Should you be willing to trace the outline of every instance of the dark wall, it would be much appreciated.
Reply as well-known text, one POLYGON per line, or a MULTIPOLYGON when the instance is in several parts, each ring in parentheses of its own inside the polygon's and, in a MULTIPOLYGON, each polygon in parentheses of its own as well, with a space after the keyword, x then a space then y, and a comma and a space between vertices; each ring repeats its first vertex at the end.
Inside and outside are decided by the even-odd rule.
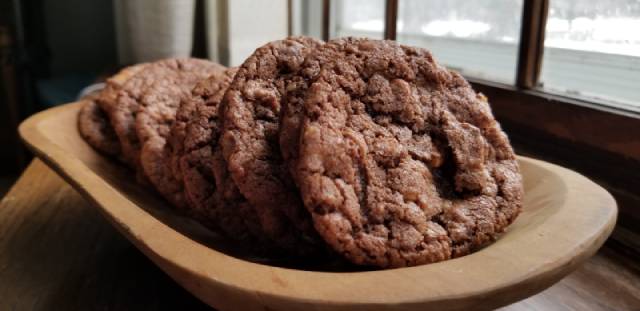
POLYGON ((20 121, 43 107, 38 105, 38 85, 42 85, 41 81, 54 80, 73 74, 86 74, 90 77, 97 73, 104 72, 117 64, 117 56, 113 10, 113 0, 0 0, 0 30, 2 34, 0 73, 0 175, 20 171, 29 160, 28 155, 18 138, 16 128, 20 121), (20 4, 20 10, 16 10, 15 4, 20 4))
POLYGON ((117 63, 117 55, 112 0, 43 0, 44 23, 50 54, 50 67, 52 76, 73 72, 99 72, 117 63))

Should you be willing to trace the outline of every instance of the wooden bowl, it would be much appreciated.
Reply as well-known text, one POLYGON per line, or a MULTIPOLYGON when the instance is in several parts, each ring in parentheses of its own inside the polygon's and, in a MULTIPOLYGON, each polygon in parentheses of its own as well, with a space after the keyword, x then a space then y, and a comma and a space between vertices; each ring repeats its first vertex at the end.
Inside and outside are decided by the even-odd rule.
POLYGON ((136 184, 134 175, 116 163, 94 152, 81 138, 76 129, 76 116, 81 103, 73 103, 41 112, 24 121, 19 129, 20 135, 33 152, 62 176, 99 209, 115 227, 170 276, 196 296, 212 306, 224 310, 442 310, 490 309, 511 303, 541 291, 572 271, 600 247, 613 229, 617 213, 616 203, 609 193, 583 176, 562 167, 525 157, 519 157, 525 184, 525 199, 523 212, 512 226, 493 244, 468 256, 429 265, 380 271, 328 272, 279 267, 247 260, 218 238, 192 221, 177 214, 153 193, 136 184))

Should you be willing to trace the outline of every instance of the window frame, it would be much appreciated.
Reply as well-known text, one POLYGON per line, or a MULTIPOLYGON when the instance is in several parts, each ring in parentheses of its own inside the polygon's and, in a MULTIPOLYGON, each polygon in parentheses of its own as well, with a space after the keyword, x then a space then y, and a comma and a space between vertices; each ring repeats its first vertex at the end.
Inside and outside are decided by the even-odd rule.
MULTIPOLYGON (((609 190, 618 201, 620 215, 613 239, 625 248, 640 253, 640 194, 636 193, 640 186, 640 181, 636 176, 640 168, 640 113, 627 110, 606 99, 576 97, 543 89, 539 84, 543 58, 546 22, 549 9, 549 0, 524 0, 515 85, 508 84, 470 77, 466 77, 477 91, 484 93, 489 99, 495 116, 509 135, 511 141, 518 153, 548 160, 584 173, 609 190)), ((395 40, 397 36, 396 26, 399 0, 386 0, 384 39, 395 40)), ((322 23, 324 40, 328 41, 331 13, 331 0, 323 0, 322 23)))
MULTIPOLYGON (((593 146, 626 157, 640 161, 640 150, 630 147, 624 151, 619 148, 611 148, 607 143, 584 134, 589 132, 580 130, 585 127, 597 123, 611 126, 604 130, 612 136, 629 138, 628 142, 639 141, 626 128, 622 129, 618 124, 605 124, 597 121, 607 119, 614 114, 622 123, 636 125, 640 130, 640 115, 636 112, 620 107, 613 102, 605 99, 578 97, 542 89, 539 83, 544 51, 545 28, 549 7, 549 0, 523 0, 522 20, 515 85, 471 77, 466 77, 475 87, 488 95, 495 94, 494 98, 489 97, 497 115, 507 118, 511 122, 523 124, 563 138, 593 146), (528 116, 520 115, 523 109, 519 106, 508 103, 517 98, 526 98, 528 113, 533 113, 529 110, 553 111, 553 105, 567 105, 561 109, 566 114, 545 114, 546 123, 562 122, 573 114, 578 115, 589 116, 589 121, 578 124, 566 125, 566 132, 572 132, 572 136, 562 131, 546 129, 543 124, 533 124, 528 116)), ((388 40, 395 40, 397 36, 396 26, 398 14, 398 5, 400 0, 386 0, 384 28, 384 38, 388 40)), ((330 34, 331 0, 322 0, 322 39, 328 41, 330 34)))

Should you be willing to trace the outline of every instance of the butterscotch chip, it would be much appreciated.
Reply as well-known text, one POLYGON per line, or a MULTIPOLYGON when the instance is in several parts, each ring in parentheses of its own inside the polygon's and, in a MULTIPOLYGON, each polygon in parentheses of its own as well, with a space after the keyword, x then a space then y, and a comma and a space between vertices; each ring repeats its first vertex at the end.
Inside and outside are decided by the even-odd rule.
POLYGON ((513 221, 520 211, 523 192, 521 177, 514 153, 506 137, 493 117, 486 99, 476 93, 461 76, 437 64, 427 50, 408 47, 389 41, 347 38, 335 40, 316 48, 303 64, 300 72, 306 83, 291 85, 292 96, 305 96, 287 101, 288 105, 303 105, 285 108, 288 125, 281 128, 281 145, 291 164, 306 207, 311 214, 317 231, 331 247, 354 263, 384 267, 399 267, 429 263, 467 254, 491 241, 513 221))
MULTIPOLYGON (((135 130, 136 142, 129 145, 135 147, 129 151, 133 154, 139 154, 139 160, 137 168, 165 198, 179 208, 186 208, 182 181, 175 178, 169 164, 171 156, 167 148, 165 148, 172 124, 175 119, 176 113, 181 101, 191 95, 191 89, 200 81, 215 73, 222 73, 226 68, 210 61, 195 59, 177 59, 173 60, 162 61, 162 74, 142 92, 135 104, 137 110, 128 116, 135 116, 135 130)), ((131 102, 128 108, 134 108, 131 102)), ((125 127, 121 125, 121 130, 125 127)))
POLYGON ((223 100, 224 114, 224 125, 220 142, 230 175, 241 193, 255 209, 265 234, 282 245, 293 248, 299 240, 312 239, 315 234, 308 214, 302 206, 298 193, 280 154, 278 138, 280 106, 284 95, 286 82, 296 76, 299 67, 308 53, 322 45, 322 42, 309 38, 298 37, 272 42, 257 49, 240 67, 223 100))

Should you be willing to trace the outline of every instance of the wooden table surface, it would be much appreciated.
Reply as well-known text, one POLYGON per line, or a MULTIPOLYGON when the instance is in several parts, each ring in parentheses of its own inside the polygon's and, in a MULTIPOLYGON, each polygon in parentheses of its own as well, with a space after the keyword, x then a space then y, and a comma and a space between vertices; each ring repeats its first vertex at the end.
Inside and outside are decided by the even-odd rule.
MULTIPOLYGON (((175 283, 114 229, 102 216, 69 185, 39 160, 35 159, 0 203, 0 310, 162 310, 185 309, 190 310, 207 309, 205 305, 175 283)), ((502 310, 640 310, 640 271, 638 261, 625 257, 606 246, 575 272, 542 293, 506 307, 502 310)))

